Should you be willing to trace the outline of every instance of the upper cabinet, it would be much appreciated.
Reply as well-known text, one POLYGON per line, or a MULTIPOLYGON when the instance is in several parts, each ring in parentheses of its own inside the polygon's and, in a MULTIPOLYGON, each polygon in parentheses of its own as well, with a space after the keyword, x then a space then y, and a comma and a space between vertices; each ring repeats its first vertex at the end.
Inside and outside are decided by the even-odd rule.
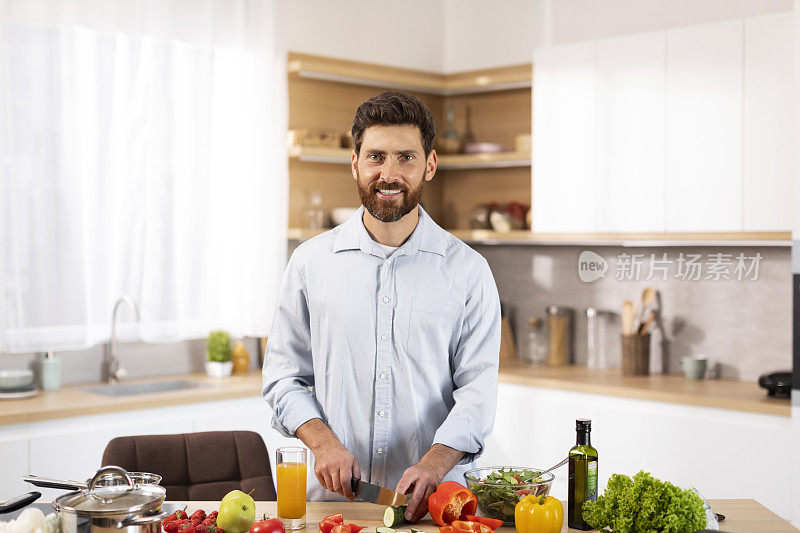
POLYGON ((797 146, 794 134, 793 99, 791 78, 793 55, 793 12, 786 12, 745 19, 744 84, 744 229, 754 231, 792 228, 793 213, 797 208, 796 180, 793 175, 794 155, 797 146))
POLYGON ((534 232, 742 232, 790 230, 793 211, 791 83, 792 61, 792 12, 539 49, 534 60, 533 177, 534 232))
POLYGON ((532 228, 539 233, 593 233, 597 231, 595 202, 600 188, 595 175, 596 162, 595 89, 595 77, 596 45, 592 42, 537 50, 534 60, 533 144, 532 228))
POLYGON ((742 83, 743 25, 740 19, 671 30, 667 32, 667 122, 666 159, 667 165, 666 196, 666 231, 742 231, 742 83))

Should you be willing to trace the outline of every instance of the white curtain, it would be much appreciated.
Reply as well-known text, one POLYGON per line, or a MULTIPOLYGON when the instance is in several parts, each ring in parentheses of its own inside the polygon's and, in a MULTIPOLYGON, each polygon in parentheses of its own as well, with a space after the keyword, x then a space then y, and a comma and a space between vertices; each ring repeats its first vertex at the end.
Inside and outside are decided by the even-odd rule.
POLYGON ((285 261, 288 194, 286 69, 276 2, 263 0, 0 0, 0 299, 0 353, 80 349, 108 340, 112 305, 120 294, 131 294, 140 307, 141 324, 133 324, 130 313, 122 314, 121 339, 159 342, 205 337, 211 329, 223 328, 238 336, 267 334, 285 261))

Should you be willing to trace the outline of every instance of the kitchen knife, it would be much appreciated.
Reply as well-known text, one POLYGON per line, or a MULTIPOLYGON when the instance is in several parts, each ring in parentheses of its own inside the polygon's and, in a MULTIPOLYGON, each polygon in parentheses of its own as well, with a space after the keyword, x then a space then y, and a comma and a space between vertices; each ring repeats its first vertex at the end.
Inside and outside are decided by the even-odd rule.
POLYGON ((394 507, 407 504, 407 496, 392 490, 368 483, 358 478, 352 478, 351 485, 355 499, 371 503, 375 503, 381 505, 394 507))

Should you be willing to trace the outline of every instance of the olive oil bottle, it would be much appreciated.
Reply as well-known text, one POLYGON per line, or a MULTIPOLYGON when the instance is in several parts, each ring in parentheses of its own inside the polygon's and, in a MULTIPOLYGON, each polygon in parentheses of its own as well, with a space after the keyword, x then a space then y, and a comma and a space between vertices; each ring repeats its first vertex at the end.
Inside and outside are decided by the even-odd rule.
POLYGON ((573 529, 586 530, 593 529, 583 519, 582 508, 585 501, 597 499, 598 485, 598 454, 596 449, 591 446, 590 434, 591 430, 591 420, 585 419, 576 419, 577 443, 569 452, 568 510, 568 526, 573 529))

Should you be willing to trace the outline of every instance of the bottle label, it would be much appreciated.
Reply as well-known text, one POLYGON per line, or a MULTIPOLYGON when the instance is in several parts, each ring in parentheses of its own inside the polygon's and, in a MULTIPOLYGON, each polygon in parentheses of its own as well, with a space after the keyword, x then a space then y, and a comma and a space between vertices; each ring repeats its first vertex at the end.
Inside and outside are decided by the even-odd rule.
POLYGON ((597 479, 598 464, 597 460, 588 462, 587 475, 587 483, 586 500, 596 501, 597 497, 598 477, 597 479))

